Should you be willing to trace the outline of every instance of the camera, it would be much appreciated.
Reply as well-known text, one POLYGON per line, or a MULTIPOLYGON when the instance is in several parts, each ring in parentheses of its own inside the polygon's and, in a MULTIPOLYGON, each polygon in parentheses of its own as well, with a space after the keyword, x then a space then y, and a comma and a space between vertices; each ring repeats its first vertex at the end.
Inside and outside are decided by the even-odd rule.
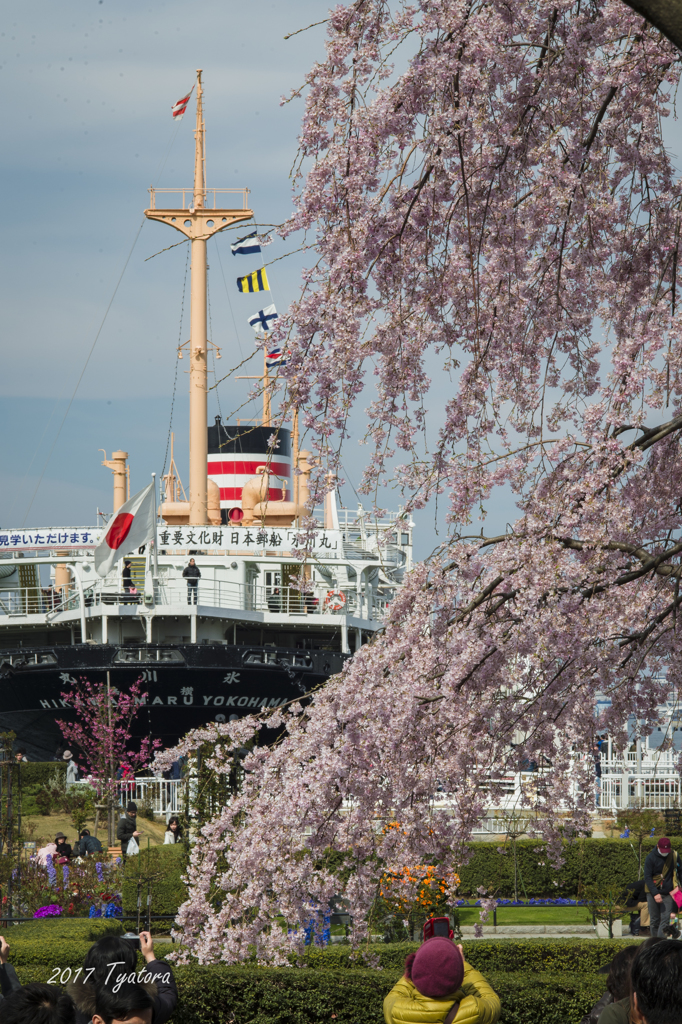
POLYGON ((134 932, 126 932, 121 938, 128 943, 134 950, 141 950, 141 946, 140 939, 138 934, 134 932))
POLYGON ((439 917, 437 918, 431 918, 426 921, 423 927, 423 931, 424 941, 432 937, 444 937, 452 940, 454 933, 450 926, 450 922, 448 917, 439 917))

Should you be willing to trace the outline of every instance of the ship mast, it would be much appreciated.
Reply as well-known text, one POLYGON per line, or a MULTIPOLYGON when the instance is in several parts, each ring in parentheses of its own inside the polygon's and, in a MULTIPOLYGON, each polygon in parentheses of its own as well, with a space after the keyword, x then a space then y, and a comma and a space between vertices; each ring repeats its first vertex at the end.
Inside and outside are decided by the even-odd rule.
MULTIPOLYGON (((200 525, 208 523, 207 512, 207 457, 208 453, 207 412, 207 266, 205 237, 193 237, 191 241, 191 292, 189 398, 190 411, 189 436, 189 511, 190 523, 200 525)), ((193 204, 190 213, 205 207, 205 131, 203 117, 203 105, 202 70, 197 69, 197 97, 195 143, 195 158, 193 204)))
POLYGON ((197 69, 197 104, 195 138, 195 164, 193 189, 150 189, 150 208, 144 211, 147 218, 165 223, 184 234, 191 243, 191 288, 189 397, 190 401, 189 430, 189 525, 208 525, 207 504, 207 468, 208 446, 207 403, 207 276, 206 242, 211 236, 235 223, 251 219, 254 213, 247 207, 248 189, 207 189, 205 174, 205 128, 203 116, 202 69, 197 69), (157 209, 156 197, 167 193, 182 194, 182 207, 157 209), (242 209, 219 208, 216 199, 226 193, 237 193, 242 195, 242 209), (214 198, 209 209, 209 195, 214 198))

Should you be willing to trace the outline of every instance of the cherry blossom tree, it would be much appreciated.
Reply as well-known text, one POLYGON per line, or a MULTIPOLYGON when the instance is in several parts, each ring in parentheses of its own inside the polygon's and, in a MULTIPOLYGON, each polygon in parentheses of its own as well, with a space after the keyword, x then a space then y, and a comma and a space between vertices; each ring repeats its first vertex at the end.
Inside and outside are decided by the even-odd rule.
POLYGON ((76 749, 81 770, 92 777, 94 786, 105 799, 108 806, 109 843, 113 843, 113 809, 119 798, 119 783, 116 776, 119 765, 124 767, 125 777, 134 776, 134 770, 147 766, 160 741, 143 738, 137 750, 131 749, 131 726, 146 696, 141 690, 141 680, 135 681, 126 693, 103 682, 93 682, 82 676, 69 690, 60 695, 74 710, 77 719, 73 722, 57 720, 65 740, 76 749))
POLYGON ((188 949, 202 961, 241 959, 255 946, 261 959, 280 961, 301 941, 303 925, 342 885, 353 906, 357 942, 383 872, 434 862, 447 873, 466 860, 469 838, 505 775, 533 761, 539 768, 521 799, 557 862, 561 839, 586 831, 595 795, 593 749, 596 732, 608 730, 616 747, 625 747, 630 716, 650 726, 680 682, 681 650, 677 630, 682 565, 681 346, 678 267, 682 195, 661 133, 678 83, 679 61, 674 47, 636 13, 614 0, 518 0, 419 0, 415 3, 358 0, 335 8, 329 18, 326 56, 307 75, 295 212, 282 233, 304 231, 313 256, 300 298, 280 321, 278 337, 292 352, 282 375, 319 456, 317 495, 338 468, 349 417, 360 396, 372 389, 363 490, 376 498, 388 481, 402 489, 407 514, 443 494, 448 505, 448 538, 428 562, 416 567, 390 609, 385 628, 306 704, 195 732, 170 757, 212 741, 215 771, 229 771, 233 750, 267 727, 284 730, 277 744, 256 746, 245 760, 244 791, 200 831, 189 869, 189 898, 179 915, 188 949), (514 492, 519 516, 502 536, 472 536, 472 520, 503 484, 514 492), (452 382, 435 445, 426 433, 433 367, 452 382), (611 702, 598 718, 596 694, 611 702))

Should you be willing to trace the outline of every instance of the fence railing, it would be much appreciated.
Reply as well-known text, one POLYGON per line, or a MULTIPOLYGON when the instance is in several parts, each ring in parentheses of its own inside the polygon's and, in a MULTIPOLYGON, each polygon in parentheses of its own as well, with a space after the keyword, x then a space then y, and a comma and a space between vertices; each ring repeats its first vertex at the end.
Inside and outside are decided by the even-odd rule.
POLYGON ((126 803, 131 800, 138 804, 138 814, 142 805, 149 806, 157 816, 165 815, 167 821, 172 815, 181 815, 184 811, 186 781, 184 779, 174 780, 159 779, 152 777, 137 777, 133 779, 120 781, 118 787, 120 803, 125 807, 126 803))

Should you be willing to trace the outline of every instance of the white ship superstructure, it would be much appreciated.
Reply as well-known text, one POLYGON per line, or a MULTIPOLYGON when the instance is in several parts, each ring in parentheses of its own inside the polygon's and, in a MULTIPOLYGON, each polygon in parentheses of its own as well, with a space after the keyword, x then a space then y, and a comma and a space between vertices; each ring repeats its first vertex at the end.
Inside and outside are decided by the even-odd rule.
POLYGON ((312 512, 317 528, 311 550, 301 557, 303 522, 310 513, 309 481, 314 459, 299 443, 298 409, 288 410, 289 423, 272 406, 284 394, 272 354, 263 353, 262 417, 254 423, 207 423, 207 357, 213 343, 207 337, 207 240, 235 224, 254 230, 248 190, 206 188, 202 77, 198 71, 194 186, 186 189, 151 189, 146 218, 181 232, 191 247, 191 337, 176 354, 189 362, 189 489, 185 495, 171 448, 170 467, 163 477, 156 536, 141 548, 120 552, 130 564, 125 578, 121 560, 104 579, 95 571, 94 548, 130 494, 128 452, 116 450, 102 461, 113 473, 113 507, 95 525, 0 529, 0 729, 13 729, 33 757, 50 758, 60 737, 54 718, 71 713, 63 695, 82 675, 123 689, 141 676, 148 691, 137 729, 171 744, 191 727, 298 699, 328 679, 382 625, 388 605, 411 566, 413 522, 401 512, 378 520, 362 509, 339 508, 332 478, 323 507, 312 512), (201 576, 194 590, 183 575, 192 558, 201 576))

